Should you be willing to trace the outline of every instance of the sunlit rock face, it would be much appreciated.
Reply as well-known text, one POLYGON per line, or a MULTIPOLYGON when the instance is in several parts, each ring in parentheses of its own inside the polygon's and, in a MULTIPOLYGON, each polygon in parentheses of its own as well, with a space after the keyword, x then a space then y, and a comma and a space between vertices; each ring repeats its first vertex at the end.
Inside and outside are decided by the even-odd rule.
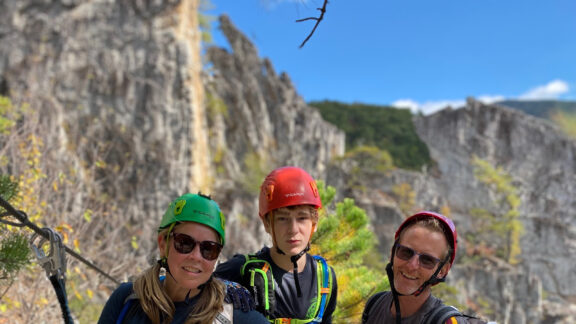
MULTIPOLYGON (((258 186, 267 172, 281 165, 298 165, 337 189, 337 198, 350 197, 365 209, 379 240, 382 259, 387 260, 395 229, 406 216, 420 209, 443 211, 455 220, 460 236, 457 260, 447 282, 458 289, 457 299, 472 310, 487 302, 493 314, 482 314, 503 323, 575 323, 576 279, 575 154, 575 144, 548 122, 506 108, 482 104, 470 99, 465 107, 414 118, 417 133, 428 146, 435 164, 420 171, 393 170, 383 173, 370 169, 357 169, 359 161, 338 158, 344 154, 344 133, 326 121, 299 96, 287 73, 277 74, 271 61, 260 57, 254 45, 225 17, 220 17, 220 27, 230 43, 229 49, 209 47, 201 57, 196 1, 68 1, 48 2, 24 1, 0 1, 0 93, 39 111, 33 133, 44 140, 43 160, 49 177, 75 181, 72 189, 59 182, 59 191, 48 194, 46 225, 69 223, 80 232, 86 226, 81 217, 88 209, 105 216, 93 221, 81 245, 84 253, 117 277, 127 277, 147 265, 147 259, 156 255, 155 229, 169 201, 183 192, 208 192, 220 204, 227 219, 227 243, 223 257, 254 251, 269 241, 257 215, 258 186), (524 227, 517 264, 511 265, 505 260, 467 244, 467 235, 477 235, 477 220, 471 216, 474 209, 482 209, 500 218, 509 208, 495 188, 479 180, 475 174, 474 157, 484 161, 508 174, 519 198, 518 217, 524 227), (131 238, 140 248, 130 247, 131 238)), ((3 147, 6 157, 18 154, 18 147, 3 147)), ((15 162, 4 168, 16 173, 24 166, 15 162)), ((99 298, 103 300, 108 296, 101 292, 99 298)))
MULTIPOLYGON (((139 227, 143 233, 152 233, 169 201, 183 192, 208 189, 206 181, 211 173, 211 162, 205 123, 200 58, 200 33, 197 20, 197 0, 176 1, 3 1, 0 5, 0 79, 5 95, 9 95, 15 103, 26 103, 39 114, 40 125, 37 130, 45 145, 44 161, 52 161, 51 170, 63 176, 72 173, 80 189, 61 195, 74 197, 59 215, 59 221, 78 220, 85 210, 108 210, 113 227, 122 227, 125 222, 139 227), (104 207, 91 204, 96 202, 104 207)), ((142 239, 138 253, 155 250, 154 240, 142 239)))
POLYGON ((395 230, 405 217, 419 210, 431 210, 445 212, 455 221, 459 234, 459 245, 456 263, 448 277, 448 284, 458 289, 458 300, 472 312, 479 310, 481 315, 506 323, 572 323, 575 317, 576 286, 567 283, 576 280, 573 260, 576 253, 575 203, 576 195, 575 174, 576 168, 574 140, 566 137, 552 123, 508 108, 482 104, 470 98, 465 107, 457 109, 447 108, 429 116, 415 116, 414 121, 418 134, 427 145, 435 163, 419 172, 395 170, 383 174, 366 169, 358 171, 359 161, 343 160, 327 170, 327 183, 338 188, 340 197, 353 197, 367 212, 380 241, 379 250, 385 260, 389 255, 395 230), (471 236, 481 236, 488 242, 496 242, 498 248, 509 244, 509 237, 496 231, 480 230, 482 222, 477 216, 479 210, 494 215, 496 221, 503 221, 511 208, 506 196, 496 185, 481 181, 476 173, 478 169, 474 161, 483 161, 507 177, 513 194, 519 201, 517 218, 524 229, 519 240, 520 252, 514 265, 495 251, 471 244, 471 236), (406 208, 407 195, 399 194, 399 187, 408 188, 413 197, 412 203, 406 208), (480 311, 482 303, 491 313, 480 311))
MULTIPOLYGON (((419 134, 429 147, 433 158, 437 163, 439 176, 436 182, 445 199, 450 202, 454 218, 460 221, 464 230, 473 230, 474 221, 467 212, 474 208, 485 209, 496 215, 509 210, 508 204, 502 202, 494 190, 477 180, 470 162, 475 157, 486 161, 509 175, 520 200, 518 218, 525 229, 520 240, 521 252, 518 258, 519 264, 509 271, 503 272, 506 277, 511 271, 515 276, 524 275, 527 279, 510 280, 516 288, 502 289, 495 300, 516 300, 518 307, 505 306, 511 323, 522 322, 517 316, 523 315, 528 322, 536 321, 534 312, 521 307, 522 303, 538 300, 534 290, 541 288, 547 296, 543 311, 557 312, 552 304, 557 301, 565 305, 564 311, 574 319, 574 304, 576 300, 576 285, 566 284, 576 280, 573 261, 576 254, 576 215, 573 208, 576 204, 576 142, 562 134, 557 127, 545 120, 526 115, 518 111, 502 107, 488 105, 469 99, 465 108, 452 110, 448 109, 415 120, 419 134)), ((490 295, 478 285, 477 291, 490 295)), ((542 309, 540 303, 536 309, 542 309)))
POLYGON ((220 156, 215 162, 217 171, 215 186, 215 196, 230 213, 230 234, 232 247, 227 253, 255 251, 264 243, 270 244, 258 217, 257 200, 260 184, 266 174, 275 168, 286 165, 292 165, 304 168, 313 176, 322 179, 331 160, 344 153, 345 136, 343 132, 322 119, 318 111, 307 105, 297 92, 286 73, 277 74, 269 60, 258 56, 257 50, 248 38, 234 26, 228 17, 222 16, 220 20, 220 28, 230 43, 230 49, 208 47, 206 56, 211 65, 206 72, 206 85, 208 101, 209 127, 212 151, 220 156))

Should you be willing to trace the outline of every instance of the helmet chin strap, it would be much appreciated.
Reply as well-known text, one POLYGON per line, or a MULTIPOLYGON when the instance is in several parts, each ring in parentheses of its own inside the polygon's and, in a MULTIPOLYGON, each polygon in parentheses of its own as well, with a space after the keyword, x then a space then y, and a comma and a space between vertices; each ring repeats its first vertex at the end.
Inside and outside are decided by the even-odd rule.
POLYGON ((449 254, 448 257, 441 262, 436 270, 433 275, 418 288, 412 295, 417 296, 418 296, 423 292, 426 287, 430 285, 434 285, 445 281, 445 277, 441 278, 438 278, 437 276, 447 261, 450 256, 449 254))
POLYGON ((280 249, 276 240, 276 237, 274 227, 274 216, 273 212, 275 212, 273 211, 271 212, 270 212, 268 217, 269 225, 273 242, 273 244, 275 247, 278 254, 285 255, 285 253, 280 249))
MULTIPOLYGON (((310 250, 310 242, 312 234, 315 230, 316 225, 314 223, 312 229, 310 236, 307 246, 303 250, 297 254, 290 257, 290 261, 292 262, 293 266, 293 274, 298 297, 302 297, 302 293, 301 288, 299 283, 298 272, 298 260, 310 250)), ((287 255, 279 247, 277 243, 274 228, 273 220, 274 218, 272 213, 269 219, 269 225, 271 230, 273 242, 274 245, 278 254, 287 255)))
MULTIPOLYGON (((394 282, 394 277, 392 267, 392 261, 386 265, 386 270, 393 297, 394 304, 396 312, 396 324, 401 324, 401 313, 399 301, 399 297, 397 296, 402 295, 395 289, 394 282)), ((392 259, 393 261, 393 256, 392 254, 392 259)))
POLYGON ((298 266, 297 262, 302 256, 308 252, 310 248, 310 244, 308 243, 307 247, 299 253, 296 255, 290 257, 290 259, 293 264, 293 274, 297 291, 297 296, 302 298, 302 294, 299 282, 298 273, 298 266))
MULTIPOLYGON (((298 275, 298 265, 297 261, 310 250, 310 243, 308 243, 306 247, 306 248, 296 255, 290 256, 290 260, 293 264, 293 274, 298 297, 302 297, 301 287, 300 287, 298 275)), ((280 248, 276 245, 276 250, 279 254, 286 255, 280 248)))
POLYGON ((165 269, 167 274, 168 274, 172 277, 175 282, 177 282, 177 281, 171 273, 167 262, 167 258, 169 253, 170 248, 169 243, 170 245, 170 235, 172 231, 176 224, 176 222, 175 222, 170 225, 170 226, 165 236, 165 246, 166 254, 158 261, 161 267, 165 269))

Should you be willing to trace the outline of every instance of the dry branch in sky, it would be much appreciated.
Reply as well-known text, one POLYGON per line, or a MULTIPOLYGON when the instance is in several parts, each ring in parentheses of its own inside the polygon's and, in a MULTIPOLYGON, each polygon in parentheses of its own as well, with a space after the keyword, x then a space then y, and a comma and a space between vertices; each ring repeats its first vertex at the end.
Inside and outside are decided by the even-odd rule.
POLYGON ((324 0, 323 6, 321 8, 317 8, 320 12, 320 16, 318 17, 310 17, 297 20, 295 21, 297 22, 301 22, 309 20, 316 20, 316 23, 313 28, 309 35, 306 38, 301 44, 299 47, 302 48, 311 37, 314 33, 319 24, 322 20, 326 11, 326 7, 328 3, 328 0, 324 0))

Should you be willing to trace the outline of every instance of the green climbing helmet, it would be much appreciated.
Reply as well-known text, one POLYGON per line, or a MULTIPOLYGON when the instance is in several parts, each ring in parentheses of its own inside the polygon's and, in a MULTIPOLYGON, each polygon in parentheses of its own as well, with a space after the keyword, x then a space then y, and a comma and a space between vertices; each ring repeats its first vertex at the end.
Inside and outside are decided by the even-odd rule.
POLYGON ((200 193, 196 194, 187 193, 172 201, 163 216, 158 230, 159 232, 173 224, 179 222, 191 221, 205 225, 213 229, 219 234, 222 246, 225 244, 225 219, 217 203, 208 196, 200 193))

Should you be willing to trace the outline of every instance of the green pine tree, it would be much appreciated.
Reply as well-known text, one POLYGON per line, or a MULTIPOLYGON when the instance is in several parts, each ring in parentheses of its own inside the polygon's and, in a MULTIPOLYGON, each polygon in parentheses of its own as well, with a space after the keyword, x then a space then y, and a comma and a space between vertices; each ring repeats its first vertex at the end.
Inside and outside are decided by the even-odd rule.
POLYGON ((335 189, 318 180, 318 187, 324 208, 322 209, 317 230, 313 238, 312 254, 322 255, 335 270, 338 282, 338 298, 337 307, 333 317, 334 323, 359 323, 366 300, 376 292, 389 289, 388 280, 383 270, 385 266, 373 263, 375 253, 376 239, 374 234, 368 227, 368 218, 364 210, 356 206, 353 199, 347 198, 335 204, 335 208, 332 208, 335 194, 335 189))
MULTIPOLYGON (((29 263, 29 258, 30 252, 27 240, 25 236, 19 233, 10 230, 8 225, 4 223, 0 223, 0 279, 11 279, 22 268, 29 263)), ((16 196, 17 190, 17 183, 12 180, 9 176, 0 174, 0 196, 5 200, 9 202, 16 196)), ((2 220, 6 219, 7 212, 4 208, 0 207, 0 215, 2 215, 2 220)))

